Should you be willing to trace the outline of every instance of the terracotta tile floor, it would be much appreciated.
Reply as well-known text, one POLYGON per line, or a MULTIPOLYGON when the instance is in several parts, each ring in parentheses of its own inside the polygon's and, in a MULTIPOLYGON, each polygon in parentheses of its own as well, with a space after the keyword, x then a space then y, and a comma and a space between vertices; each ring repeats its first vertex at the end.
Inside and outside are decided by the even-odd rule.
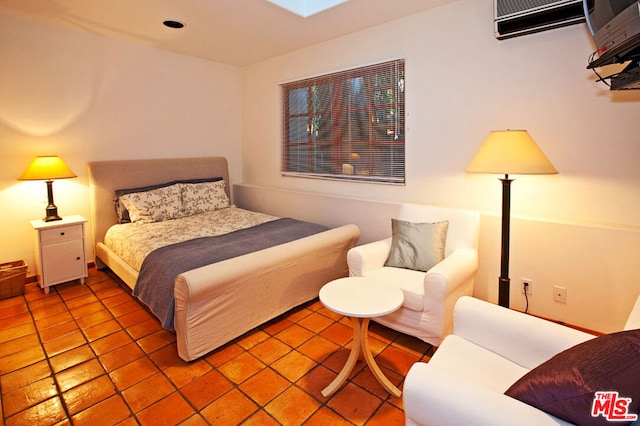
MULTIPOLYGON (((0 300, 0 382, 3 422, 7 425, 146 425, 165 424, 202 425, 210 424, 281 425, 404 425, 402 398, 391 397, 376 381, 364 362, 360 360, 346 385, 327 399, 319 392, 334 378, 345 362, 351 344, 352 332, 349 319, 328 311, 317 299, 259 327, 201 358, 187 364, 177 356, 174 334, 159 327, 159 322, 131 297, 130 292, 108 273, 91 269, 86 285, 73 282, 55 286, 47 296, 35 283, 27 284, 24 295, 0 300)), ((372 323, 370 327, 370 345, 382 370, 391 381, 401 388, 405 374, 414 362, 429 359, 433 348, 423 342, 372 323)))

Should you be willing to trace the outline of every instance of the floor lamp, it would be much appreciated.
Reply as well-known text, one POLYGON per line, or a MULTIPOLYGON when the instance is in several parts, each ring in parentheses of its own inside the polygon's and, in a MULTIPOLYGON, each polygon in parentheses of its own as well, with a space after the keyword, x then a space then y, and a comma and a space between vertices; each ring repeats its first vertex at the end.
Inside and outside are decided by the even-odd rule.
POLYGON ((510 302, 509 253, 510 231, 510 209, 511 183, 513 179, 508 178, 510 174, 554 174, 558 173, 554 167, 526 130, 504 130, 500 131, 492 131, 466 167, 464 171, 477 173, 504 174, 504 178, 500 178, 502 185, 502 229, 500 270, 498 300, 498 305, 509 308, 510 302))

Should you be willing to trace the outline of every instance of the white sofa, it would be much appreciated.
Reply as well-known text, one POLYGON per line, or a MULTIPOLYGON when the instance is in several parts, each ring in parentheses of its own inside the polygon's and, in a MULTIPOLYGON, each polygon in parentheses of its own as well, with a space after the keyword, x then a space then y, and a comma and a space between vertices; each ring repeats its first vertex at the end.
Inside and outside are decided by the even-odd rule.
MULTIPOLYGON (((464 424, 483 425, 565 425, 569 423, 503 394, 509 387, 529 371, 558 353, 595 337, 590 334, 469 297, 462 297, 455 306, 453 333, 446 338, 428 363, 419 362, 413 365, 407 375, 403 388, 404 407, 407 425, 460 425, 464 424)), ((640 296, 625 326, 625 330, 640 328, 640 296)))
MULTIPOLYGON (((460 296, 472 295, 478 263, 477 249, 478 245, 480 218, 478 212, 436 206, 404 203, 400 205, 396 219, 412 222, 433 222, 448 221, 444 259, 425 273, 408 269, 384 266, 390 252, 392 237, 355 247, 349 250, 347 257, 350 275, 374 277, 399 287, 403 291, 405 298, 403 305, 399 310, 385 316, 373 318, 373 320, 398 331, 421 339, 435 346, 439 345, 444 337, 451 332, 453 307, 460 296)), ((391 235, 391 221, 388 226, 391 235)))

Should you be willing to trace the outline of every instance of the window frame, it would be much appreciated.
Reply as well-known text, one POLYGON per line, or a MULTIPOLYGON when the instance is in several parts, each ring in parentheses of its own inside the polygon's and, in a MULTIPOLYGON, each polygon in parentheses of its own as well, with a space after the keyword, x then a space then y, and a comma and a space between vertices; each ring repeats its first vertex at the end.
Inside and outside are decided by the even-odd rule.
POLYGON ((282 108, 281 175, 347 181, 405 185, 406 179, 405 59, 396 59, 389 61, 281 84, 282 108), (328 160, 323 159, 326 152, 328 160), (322 160, 316 161, 318 155, 322 160))

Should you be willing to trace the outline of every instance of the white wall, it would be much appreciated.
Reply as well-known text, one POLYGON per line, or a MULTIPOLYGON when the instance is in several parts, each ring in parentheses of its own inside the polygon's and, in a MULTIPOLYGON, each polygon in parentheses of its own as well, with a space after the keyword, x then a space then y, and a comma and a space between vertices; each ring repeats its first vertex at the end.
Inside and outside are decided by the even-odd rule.
MULTIPOLYGON (((46 204, 46 187, 44 181, 20 182, 16 180, 36 155, 59 154, 79 178, 56 181, 54 185, 55 202, 61 215, 79 214, 90 218, 86 162, 98 160, 223 155, 229 159, 232 182, 240 181, 242 174, 241 151, 241 69, 103 37, 77 29, 56 26, 0 12, 0 149, 0 204, 3 208, 0 223, 0 263, 23 258, 33 266, 33 231, 28 220, 43 218, 46 204)), ((87 237, 87 258, 93 260, 93 249, 87 237)))
MULTIPOLYGON (((43 217, 46 200, 45 183, 15 181, 35 155, 60 154, 79 178, 54 182, 55 199, 61 214, 89 215, 86 162, 94 160, 211 155, 224 155, 229 159, 232 183, 245 182, 248 194, 266 209, 287 205, 291 215, 308 213, 324 223, 347 220, 360 224, 367 239, 387 231, 387 218, 372 211, 385 211, 401 201, 422 202, 483 211, 480 267, 475 295, 495 301, 498 271, 500 186, 495 176, 464 174, 463 168, 491 129, 527 128, 559 170, 559 176, 519 176, 513 184, 511 276, 514 282, 522 276, 534 279, 533 312, 603 331, 619 328, 640 287, 635 275, 640 245, 640 144, 635 120, 640 109, 640 92, 608 92, 584 66, 593 48, 583 24, 499 42, 492 35, 491 0, 461 0, 456 3, 240 69, 19 17, 0 11, 0 204, 0 262, 22 259, 33 265, 33 233, 28 220, 43 217), (280 176, 280 82, 400 57, 407 58, 407 185, 399 186, 321 181, 280 176), (552 284, 568 287, 568 303, 560 306, 551 301, 552 284)), ((524 300, 514 291, 513 306, 524 307, 524 300)), ((87 243, 88 259, 93 259, 92 247, 87 243)))
MULTIPOLYGON (((452 4, 244 68, 243 73, 243 149, 244 183, 265 188, 264 209, 275 203, 295 204, 300 194, 317 193, 340 199, 361 199, 390 203, 410 201, 473 209, 483 212, 481 259, 476 296, 496 301, 499 260, 501 186, 495 176, 464 174, 464 167, 491 129, 526 128, 561 173, 553 176, 517 176, 512 188, 512 224, 511 277, 517 287, 520 277, 533 278, 535 285, 531 311, 604 332, 619 328, 640 289, 640 282, 634 276, 636 260, 640 252, 640 144, 637 121, 640 104, 640 92, 609 92, 586 67, 588 56, 594 48, 584 24, 501 41, 492 35, 492 0, 461 0, 452 4), (336 182, 287 177, 279 175, 281 148, 280 83, 398 57, 406 58, 407 142, 406 186, 336 182), (551 285, 567 286, 568 301, 565 306, 552 301, 551 285), (274 188, 285 191, 281 197, 270 196, 274 188)), ((340 216, 349 215, 356 224, 367 227, 369 210, 341 206, 340 216)), ((513 307, 525 307, 517 288, 512 291, 513 307)), ((324 222, 332 222, 328 211, 324 222)), ((308 204, 297 211, 309 211, 308 204)), ((366 236, 375 231, 364 229, 366 236)))
MULTIPOLYGON (((525 310, 525 300, 518 287, 521 277, 532 283, 532 295, 529 299, 529 312, 549 318, 601 332, 613 332, 621 329, 640 289, 637 282, 637 257, 640 245, 640 232, 622 228, 600 227, 533 220, 517 217, 511 220, 511 247, 510 275, 512 283, 511 308, 525 310), (567 303, 552 302, 553 285, 567 288, 567 303)), ((395 217, 399 205, 395 203, 247 184, 236 184, 233 189, 236 202, 240 207, 285 217, 294 217, 331 226, 337 226, 348 223, 356 223, 361 229, 361 244, 390 236, 390 217, 395 217)), ((479 251, 480 263, 477 275, 474 296, 486 300, 497 301, 497 295, 500 255, 500 239, 501 217, 494 214, 482 214, 479 251)))

